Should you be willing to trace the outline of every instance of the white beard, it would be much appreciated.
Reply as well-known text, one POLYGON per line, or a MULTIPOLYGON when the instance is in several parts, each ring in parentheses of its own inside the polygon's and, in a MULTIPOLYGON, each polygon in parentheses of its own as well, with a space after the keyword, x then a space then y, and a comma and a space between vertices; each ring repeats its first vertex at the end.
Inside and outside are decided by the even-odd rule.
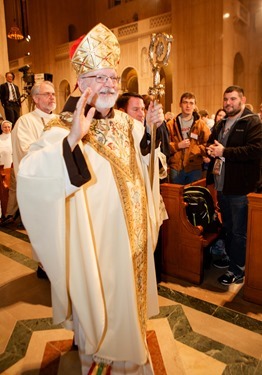
POLYGON ((118 92, 116 91, 114 91, 114 93, 109 94, 105 96, 104 95, 98 96, 95 103, 95 107, 99 110, 100 109, 106 109, 114 107, 116 101, 118 96, 118 92))

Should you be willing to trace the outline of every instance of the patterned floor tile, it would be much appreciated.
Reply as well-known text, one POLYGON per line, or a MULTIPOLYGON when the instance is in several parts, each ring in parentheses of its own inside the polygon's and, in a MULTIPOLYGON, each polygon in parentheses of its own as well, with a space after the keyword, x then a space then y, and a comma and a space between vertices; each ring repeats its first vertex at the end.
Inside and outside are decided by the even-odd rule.
MULTIPOLYGON (((240 312, 237 308, 238 302, 232 304, 232 289, 229 293, 217 289, 217 287, 210 286, 210 302, 208 298, 208 292, 204 293, 203 286, 199 286, 199 296, 205 294, 205 298, 196 298, 198 287, 186 285, 176 289, 176 284, 170 287, 160 284, 158 288, 160 305, 160 313, 148 322, 147 340, 156 375, 262 375, 262 352, 259 356, 259 350, 249 351, 237 344, 241 337, 240 332, 247 341, 247 345, 257 343, 257 348, 262 347, 262 319, 254 319, 243 312, 243 303, 240 312), (213 328, 213 336, 209 334, 210 326, 216 325, 227 328, 231 340, 222 340, 222 335, 218 335, 213 328), (224 293, 225 305, 214 303, 216 293, 224 293), (208 323, 205 329, 205 324, 197 324, 197 319, 208 323), (194 296, 186 292, 194 290, 194 296)), ((29 240, 25 233, 21 233, 13 229, 5 228, 0 230, 0 252, 1 258, 0 271, 11 267, 14 273, 10 280, 10 274, 2 272, 2 277, 0 291, 0 313, 8 322, 9 334, 4 324, 4 320, 0 318, 1 331, 4 335, 4 341, 0 339, 2 351, 0 355, 0 373, 6 375, 76 375, 81 374, 77 348, 72 345, 73 332, 64 330, 61 326, 53 326, 51 316, 43 317, 43 313, 50 310, 50 286, 47 281, 39 281, 34 272, 37 266, 36 262, 26 255, 28 250, 23 251, 23 243, 28 244, 29 240), (15 244, 15 250, 5 244, 15 244), (19 318, 26 315, 27 320, 19 318), (19 272, 15 277, 15 270, 19 272), (15 312, 20 309, 19 315, 15 312), (11 240, 12 235, 15 241, 11 240)), ((259 313, 259 306, 244 304, 248 314, 249 309, 259 313)))

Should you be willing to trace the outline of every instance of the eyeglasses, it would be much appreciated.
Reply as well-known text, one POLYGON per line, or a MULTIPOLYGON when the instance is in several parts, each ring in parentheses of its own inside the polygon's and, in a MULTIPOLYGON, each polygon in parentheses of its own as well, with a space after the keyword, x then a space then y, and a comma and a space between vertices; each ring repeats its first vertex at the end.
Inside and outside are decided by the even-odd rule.
POLYGON ((56 94, 52 92, 47 92, 43 93, 40 93, 36 94, 36 95, 48 97, 56 97, 56 94))
POLYGON ((182 104, 186 104, 192 106, 196 104, 192 101, 182 100, 182 104))
POLYGON ((113 83, 114 84, 119 83, 121 80, 121 78, 119 77, 103 75, 94 75, 90 76, 82 77, 84 78, 95 78, 95 81, 98 83, 104 83, 108 82, 108 81, 110 78, 113 83))

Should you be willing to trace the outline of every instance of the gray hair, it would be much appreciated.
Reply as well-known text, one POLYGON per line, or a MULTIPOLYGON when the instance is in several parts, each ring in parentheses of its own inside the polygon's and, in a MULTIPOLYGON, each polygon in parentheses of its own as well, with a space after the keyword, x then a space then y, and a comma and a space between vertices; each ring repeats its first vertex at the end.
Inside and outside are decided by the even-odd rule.
POLYGON ((52 82, 50 81, 40 81, 42 82, 35 83, 32 88, 31 91, 31 96, 33 97, 38 94, 39 94, 40 90, 42 84, 45 84, 51 86, 54 90, 54 86, 52 82))

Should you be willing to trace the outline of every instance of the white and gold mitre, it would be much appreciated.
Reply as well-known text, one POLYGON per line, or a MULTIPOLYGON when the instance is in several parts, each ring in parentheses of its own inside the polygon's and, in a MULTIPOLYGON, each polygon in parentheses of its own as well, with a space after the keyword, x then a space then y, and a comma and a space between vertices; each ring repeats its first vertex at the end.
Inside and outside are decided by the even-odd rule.
POLYGON ((114 33, 110 31, 107 27, 100 23, 99 23, 86 35, 78 39, 71 49, 70 53, 72 65, 78 75, 89 72, 94 70, 106 68, 111 68, 116 69, 119 63, 120 55, 120 46, 118 41, 114 33))

